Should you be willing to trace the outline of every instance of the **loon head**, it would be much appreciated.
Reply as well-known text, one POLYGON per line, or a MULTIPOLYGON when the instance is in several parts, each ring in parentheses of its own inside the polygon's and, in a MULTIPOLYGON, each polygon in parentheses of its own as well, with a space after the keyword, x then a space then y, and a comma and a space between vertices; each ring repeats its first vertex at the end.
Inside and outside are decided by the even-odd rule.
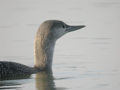
POLYGON ((68 25, 61 21, 57 20, 48 20, 44 22, 40 25, 40 26, 36 34, 35 43, 35 48, 34 52, 35 56, 35 67, 41 69, 51 69, 52 65, 53 54, 54 50, 55 43, 57 39, 58 39, 65 34, 69 32, 71 32, 82 28, 86 26, 84 25, 72 26, 68 25))
MULTIPOLYGON (((40 27, 41 28, 43 29, 41 30, 45 30, 43 32, 46 32, 47 31, 51 37, 55 39, 56 41, 58 39, 65 34, 69 32, 76 31, 77 30, 85 27, 85 25, 81 25, 75 26, 68 25, 62 21, 56 20, 48 20, 44 22, 43 22, 40 27)), ((44 34, 45 33, 43 33, 43 34, 44 34)))

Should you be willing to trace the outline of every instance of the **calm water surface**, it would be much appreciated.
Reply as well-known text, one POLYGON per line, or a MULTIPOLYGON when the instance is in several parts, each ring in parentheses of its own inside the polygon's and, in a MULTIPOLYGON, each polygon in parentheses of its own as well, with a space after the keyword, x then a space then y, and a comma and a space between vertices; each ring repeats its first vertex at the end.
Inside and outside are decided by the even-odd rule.
POLYGON ((45 20, 52 19, 56 19, 61 20, 69 24, 73 25, 85 24, 87 27, 78 31, 70 33, 66 35, 57 41, 54 56, 53 69, 53 73, 42 72, 37 74, 32 75, 24 79, 16 80, 6 80, 0 81, 0 90, 59 90, 120 90, 120 49, 120 34, 119 36, 120 30, 120 0, 48 0, 50 1, 44 0, 0 0, 0 61, 12 61, 17 62, 31 66, 33 66, 34 59, 33 52, 33 43, 35 35, 40 23, 41 23, 45 20))

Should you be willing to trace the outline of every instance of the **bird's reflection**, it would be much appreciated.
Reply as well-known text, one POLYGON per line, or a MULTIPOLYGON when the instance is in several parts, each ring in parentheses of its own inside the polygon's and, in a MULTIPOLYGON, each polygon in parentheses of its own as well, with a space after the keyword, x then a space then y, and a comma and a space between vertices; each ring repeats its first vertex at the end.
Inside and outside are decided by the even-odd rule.
MULTIPOLYGON (((36 88, 35 86, 36 90, 56 90, 54 80, 52 71, 42 71, 36 74, 34 75, 36 75, 35 78, 35 84, 36 88)), ((1 80, 0 81, 0 89, 4 89, 2 90, 6 89, 4 90, 8 89, 11 89, 22 88, 21 85, 26 84, 34 80, 31 78, 30 79, 30 75, 26 76, 17 78, 19 77, 6 78, 1 80)))
POLYGON ((44 72, 40 72, 36 74, 36 90, 56 90, 54 80, 52 71, 42 71, 44 72))

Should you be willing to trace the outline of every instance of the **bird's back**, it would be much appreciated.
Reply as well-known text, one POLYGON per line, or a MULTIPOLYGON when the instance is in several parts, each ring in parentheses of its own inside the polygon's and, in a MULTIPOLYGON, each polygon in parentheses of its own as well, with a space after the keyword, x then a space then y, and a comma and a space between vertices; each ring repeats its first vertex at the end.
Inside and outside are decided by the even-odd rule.
POLYGON ((11 77, 25 76, 24 75, 27 76, 25 75, 29 75, 35 73, 36 71, 34 68, 21 64, 13 62, 4 61, 0 61, 0 79, 11 77))

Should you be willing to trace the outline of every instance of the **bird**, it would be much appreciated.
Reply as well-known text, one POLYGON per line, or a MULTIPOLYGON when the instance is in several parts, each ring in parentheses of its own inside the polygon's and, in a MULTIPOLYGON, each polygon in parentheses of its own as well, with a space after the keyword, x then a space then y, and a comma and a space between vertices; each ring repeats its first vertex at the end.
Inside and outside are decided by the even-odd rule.
POLYGON ((78 25, 74 26, 70 25, 67 24, 62 21, 58 20, 47 20, 43 22, 38 29, 38 32, 37 30, 34 42, 34 66, 32 67, 25 65, 14 62, 6 61, 0 61, 0 79, 5 78, 12 77, 16 77, 20 76, 29 75, 42 71, 50 71, 52 69, 52 65, 54 49, 56 41, 61 37, 66 34, 70 32, 75 31, 77 30, 85 27, 85 25, 78 25))

